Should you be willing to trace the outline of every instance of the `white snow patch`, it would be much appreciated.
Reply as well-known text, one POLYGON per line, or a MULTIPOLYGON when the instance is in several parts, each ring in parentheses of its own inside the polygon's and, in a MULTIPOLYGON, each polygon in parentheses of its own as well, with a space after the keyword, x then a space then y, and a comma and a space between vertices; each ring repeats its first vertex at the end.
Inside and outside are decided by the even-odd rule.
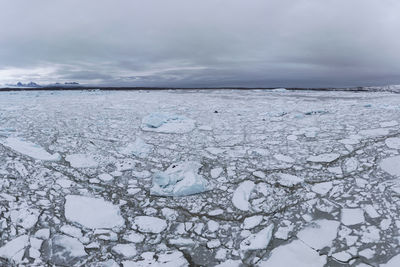
POLYGON ((121 227, 125 225, 125 221, 120 214, 119 208, 111 203, 99 198, 95 198, 83 196, 75 195, 66 195, 65 212, 65 216, 67 220, 81 224, 85 227, 93 229, 100 228, 108 228, 121 227))
POLYGON ((250 205, 249 201, 250 195, 253 190, 255 186, 254 182, 250 181, 246 181, 242 182, 237 188, 233 194, 232 202, 235 207, 243 211, 247 211, 250 209, 250 205))

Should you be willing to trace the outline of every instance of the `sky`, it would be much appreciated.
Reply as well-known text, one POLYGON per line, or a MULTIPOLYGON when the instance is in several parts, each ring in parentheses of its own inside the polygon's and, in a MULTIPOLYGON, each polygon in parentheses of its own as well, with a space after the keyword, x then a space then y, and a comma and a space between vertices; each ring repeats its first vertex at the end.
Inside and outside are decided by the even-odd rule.
POLYGON ((33 82, 41 84, 75 82, 88 85, 117 86, 205 87, 337 87, 400 84, 400 1, 395 0, 196 0, 11 0, 0 1, 0 85, 33 82))

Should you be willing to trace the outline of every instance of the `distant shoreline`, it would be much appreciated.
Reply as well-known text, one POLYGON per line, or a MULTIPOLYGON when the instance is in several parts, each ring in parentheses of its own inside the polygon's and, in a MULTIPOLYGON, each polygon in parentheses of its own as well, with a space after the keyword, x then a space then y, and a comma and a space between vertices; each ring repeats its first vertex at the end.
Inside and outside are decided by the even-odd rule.
MULTIPOLYGON (((48 87, 30 87, 32 88, 24 87, 19 88, 17 87, 8 87, 0 88, 0 92, 15 91, 87 91, 97 90, 104 91, 151 91, 174 90, 271 90, 282 89, 282 87, 267 88, 253 87, 124 87, 102 86, 87 86, 65 87, 50 86, 48 87)), ((382 87, 361 87, 339 88, 299 88, 296 87, 292 88, 283 88, 290 91, 339 91, 362 92, 369 92, 367 91, 378 92, 383 91, 400 93, 400 90, 390 88, 382 87)))

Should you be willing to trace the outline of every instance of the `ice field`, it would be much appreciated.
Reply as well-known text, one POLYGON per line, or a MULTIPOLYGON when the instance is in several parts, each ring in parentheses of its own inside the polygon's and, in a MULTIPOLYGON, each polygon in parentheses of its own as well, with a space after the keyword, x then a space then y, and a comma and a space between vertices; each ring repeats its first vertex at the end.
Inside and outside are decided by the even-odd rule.
POLYGON ((42 91, 0 92, 0 266, 94 266, 98 267, 163 266, 257 266, 276 267, 369 266, 400 267, 400 94, 385 92, 290 91, 282 90, 189 90, 141 91, 42 91))

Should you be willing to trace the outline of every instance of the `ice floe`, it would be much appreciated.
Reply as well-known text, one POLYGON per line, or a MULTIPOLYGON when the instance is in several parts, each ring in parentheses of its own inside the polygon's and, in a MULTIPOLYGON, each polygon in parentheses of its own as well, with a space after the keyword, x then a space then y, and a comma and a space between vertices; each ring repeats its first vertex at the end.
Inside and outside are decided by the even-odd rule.
POLYGON ((146 216, 136 216, 133 222, 133 227, 139 231, 145 233, 160 233, 166 229, 167 228, 167 224, 165 220, 156 217, 146 216))
POLYGON ((111 203, 99 198, 94 198, 85 196, 75 195, 66 195, 65 210, 65 216, 67 220, 80 224, 85 227, 94 229, 97 228, 108 228, 121 227, 125 225, 125 222, 120 213, 119 208, 111 203))
POLYGON ((394 137, 392 138, 387 138, 385 141, 385 143, 389 148, 394 149, 400 149, 400 138, 394 137))
POLYGON ((80 265, 87 255, 83 245, 78 239, 64 235, 60 235, 56 234, 47 245, 48 247, 48 253, 46 253, 49 260, 52 264, 66 266, 71 266, 80 265))
POLYGON ((4 246, 0 247, 0 258, 3 258, 8 260, 16 264, 20 263, 21 262, 24 255, 25 249, 28 244, 29 239, 29 235, 22 235, 6 243, 4 246))
POLYGON ((153 113, 146 116, 142 119, 142 123, 141 128, 145 131, 151 131, 163 133, 186 133, 192 131, 195 127, 195 121, 184 116, 174 114, 166 113, 153 113))
POLYGON ((326 153, 324 154, 316 155, 308 157, 307 160, 308 161, 318 163, 329 163, 339 158, 340 154, 336 153, 326 153))
POLYGON ((359 224, 364 223, 364 212, 362 209, 358 208, 345 208, 341 209, 341 222, 345 225, 349 226, 359 224))
POLYGON ((252 234, 245 239, 240 243, 240 249, 243 251, 251 250, 266 249, 271 240, 274 227, 273 223, 267 227, 254 234, 252 234))
POLYGON ((11 137, 10 137, 2 141, 0 141, 1 144, 12 149, 13 150, 17 152, 25 155, 35 159, 46 161, 57 161, 61 159, 60 155, 58 154, 59 153, 51 154, 45 150, 45 149, 38 145, 31 142, 22 140, 22 139, 11 137))
POLYGON ((390 174, 394 176, 400 176, 400 156, 396 156, 388 158, 382 160, 380 164, 380 167, 385 171, 390 174))
POLYGON ((146 157, 152 151, 153 147, 152 145, 145 143, 140 137, 136 138, 135 142, 127 145, 122 151, 124 154, 128 155, 132 155, 142 158, 146 157))
POLYGON ((196 194, 204 192, 210 189, 208 181, 199 174, 199 169, 201 168, 201 164, 197 162, 191 161, 186 161, 174 164, 173 164, 163 172, 156 173, 153 177, 153 185, 150 191, 150 193, 154 195, 167 196, 183 196, 196 194))
POLYGON ((77 168, 90 168, 97 167, 98 163, 97 162, 91 155, 83 154, 70 154, 72 155, 67 155, 65 158, 65 160, 69 162, 72 167, 77 168))
POLYGON ((261 267, 294 267, 292 266, 301 267, 323 267, 326 263, 326 256, 320 256, 318 252, 313 249, 309 247, 300 240, 295 240, 291 242, 291 243, 274 248, 271 252, 269 259, 263 261, 258 265, 261 267))
POLYGON ((240 210, 244 211, 248 211, 250 209, 250 205, 249 201, 250 195, 253 190, 255 186, 254 182, 250 181, 244 181, 237 187, 233 194, 232 201, 233 205, 240 210))
POLYGON ((325 247, 330 247, 332 244, 332 240, 336 239, 338 229, 340 224, 340 222, 332 220, 319 220, 311 222, 311 225, 302 230, 297 233, 297 237, 306 244, 311 247, 315 249, 319 250, 325 247))

